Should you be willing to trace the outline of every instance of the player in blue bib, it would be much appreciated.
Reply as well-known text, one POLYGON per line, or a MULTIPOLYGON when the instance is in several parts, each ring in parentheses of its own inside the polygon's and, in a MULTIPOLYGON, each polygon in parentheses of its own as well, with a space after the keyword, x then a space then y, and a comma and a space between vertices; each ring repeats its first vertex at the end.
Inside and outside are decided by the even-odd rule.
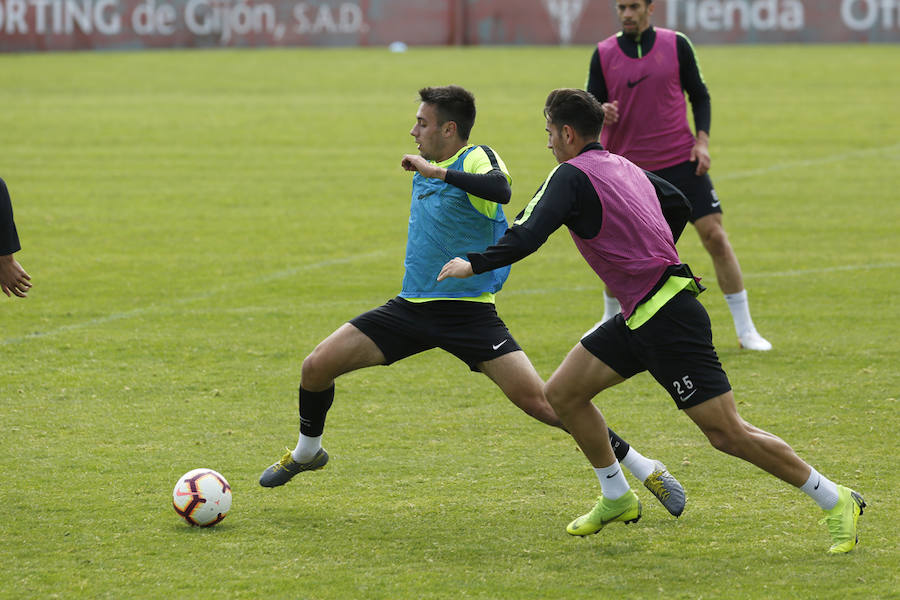
MULTIPOLYGON (((516 406, 543 423, 561 428, 560 420, 544 397, 542 380, 497 313, 493 301, 508 276, 508 266, 468 279, 436 280, 442 266, 448 261, 496 243, 508 228, 502 206, 511 200, 510 175, 501 158, 490 148, 467 143, 475 120, 475 103, 472 94, 459 86, 428 87, 419 91, 421 102, 411 134, 416 139, 419 155, 406 154, 400 166, 414 173, 403 284, 400 295, 342 325, 314 349, 303 361, 299 394, 300 432, 297 446, 265 470, 259 479, 263 487, 281 486, 300 472, 324 468, 329 456, 321 444, 326 415, 334 399, 335 379, 344 373, 371 366, 388 364, 433 348, 441 348, 465 362, 471 370, 486 374, 516 406)), ((680 516, 686 502, 683 488, 661 462, 646 458, 610 430, 610 440, 622 465, 647 486, 673 516, 680 516)))

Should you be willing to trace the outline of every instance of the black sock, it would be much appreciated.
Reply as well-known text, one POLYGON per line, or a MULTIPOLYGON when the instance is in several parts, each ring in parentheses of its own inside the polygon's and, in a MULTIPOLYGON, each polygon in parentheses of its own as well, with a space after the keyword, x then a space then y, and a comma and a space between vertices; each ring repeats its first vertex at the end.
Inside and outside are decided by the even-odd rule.
POLYGON ((609 437, 611 445, 617 460, 621 462, 625 457, 631 447, 627 442, 616 434, 612 429, 608 428, 609 437))
POLYGON ((327 389, 319 392, 312 392, 299 387, 300 433, 310 437, 317 437, 322 435, 327 413, 333 402, 335 388, 333 384, 327 389))

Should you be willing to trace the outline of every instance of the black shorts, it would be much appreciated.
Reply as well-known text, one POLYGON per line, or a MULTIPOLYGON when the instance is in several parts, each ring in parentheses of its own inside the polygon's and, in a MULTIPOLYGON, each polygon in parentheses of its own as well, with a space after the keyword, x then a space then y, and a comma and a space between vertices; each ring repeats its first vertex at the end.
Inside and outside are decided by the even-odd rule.
POLYGON ((390 300, 382 306, 362 314, 349 321, 372 340, 384 355, 388 364, 433 348, 440 348, 452 354, 464 362, 474 371, 480 371, 477 365, 521 349, 499 317, 493 304, 472 301, 438 300, 423 302, 410 302, 398 297, 390 300))
POLYGON ((721 205, 708 174, 700 176, 696 175, 696 162, 687 161, 674 166, 658 170, 653 172, 674 185, 686 196, 692 206, 692 213, 689 221, 693 223, 700 218, 711 214, 723 212, 721 205))
POLYGON ((709 318, 705 309, 693 294, 687 291, 682 291, 665 304, 656 314, 636 330, 629 330, 621 313, 607 321, 581 340, 582 345, 592 354, 626 379, 646 370, 668 391, 679 409, 692 407, 731 390, 731 386, 714 349, 709 318))

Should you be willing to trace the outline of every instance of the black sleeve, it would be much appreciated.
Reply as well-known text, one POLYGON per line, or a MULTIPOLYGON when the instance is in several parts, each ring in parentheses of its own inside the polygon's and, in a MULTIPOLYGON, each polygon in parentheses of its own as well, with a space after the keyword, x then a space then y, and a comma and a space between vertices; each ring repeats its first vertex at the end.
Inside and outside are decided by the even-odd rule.
POLYGON ((687 93, 692 109, 696 131, 704 131, 709 135, 711 123, 711 102, 707 87, 702 77, 697 59, 693 48, 687 37, 679 33, 676 42, 680 78, 682 87, 687 93))
POLYGON ((478 174, 448 169, 445 178, 445 182, 458 188, 474 196, 500 204, 507 204, 511 197, 511 188, 505 175, 498 167, 486 173, 478 174))
POLYGON ((599 102, 604 103, 609 100, 608 90, 605 81, 599 56, 599 51, 596 47, 591 59, 586 89, 599 102))
POLYGON ((1 178, 0 181, 0 255, 10 255, 18 252, 21 248, 14 221, 11 201, 6 184, 1 178))
POLYGON ((677 242, 687 223, 692 213, 692 207, 685 195, 676 187, 664 179, 646 170, 644 172, 654 187, 659 200, 663 215, 672 232, 673 240, 677 242))
MULTIPOLYGON (((479 253, 468 253, 467 257, 472 266, 474 274, 481 273, 514 263, 537 250, 553 232, 579 216, 578 204, 583 197, 585 186, 594 190, 585 174, 569 164, 561 164, 547 179, 524 210, 518 215, 513 225, 496 244, 479 253)), ((599 223, 595 226, 599 229, 599 223)))

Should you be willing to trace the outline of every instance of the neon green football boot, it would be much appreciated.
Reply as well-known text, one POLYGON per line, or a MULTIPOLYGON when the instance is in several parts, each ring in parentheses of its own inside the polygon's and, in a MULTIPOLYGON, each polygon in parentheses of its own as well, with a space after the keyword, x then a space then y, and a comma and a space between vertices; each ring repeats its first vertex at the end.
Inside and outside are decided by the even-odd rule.
POLYGON ((566 530, 571 536, 584 536, 597 533, 608 524, 619 521, 628 524, 636 522, 641 518, 642 506, 640 501, 631 489, 625 495, 613 501, 608 500, 601 495, 594 508, 588 513, 577 518, 568 525, 566 530))
POLYGON ((867 505, 860 494, 842 485, 837 485, 839 497, 838 501, 834 508, 826 512, 826 516, 819 523, 826 523, 832 538, 833 544, 828 551, 829 554, 849 553, 858 543, 857 526, 859 516, 863 513, 863 509, 867 505))

